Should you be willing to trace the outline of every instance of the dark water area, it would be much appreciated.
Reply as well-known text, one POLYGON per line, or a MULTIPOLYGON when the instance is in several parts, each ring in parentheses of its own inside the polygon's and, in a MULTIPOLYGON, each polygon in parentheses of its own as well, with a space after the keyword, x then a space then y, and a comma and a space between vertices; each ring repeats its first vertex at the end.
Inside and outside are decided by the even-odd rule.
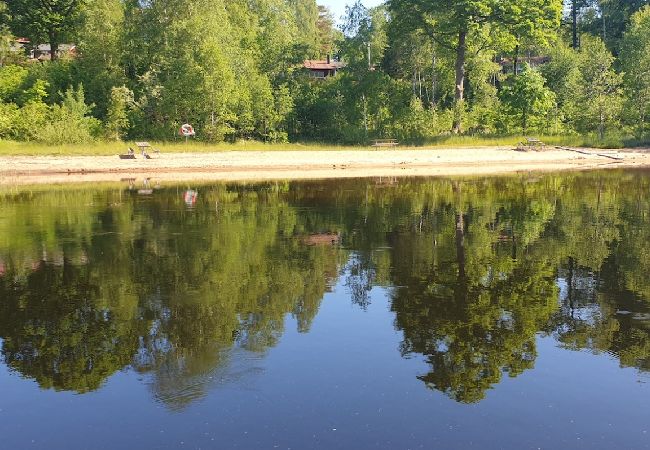
POLYGON ((610 171, 556 175, 524 175, 499 178, 379 179, 192 185, 121 184, 4 188, 0 193, 0 449, 262 448, 508 448, 649 448, 650 440, 650 173, 610 171))

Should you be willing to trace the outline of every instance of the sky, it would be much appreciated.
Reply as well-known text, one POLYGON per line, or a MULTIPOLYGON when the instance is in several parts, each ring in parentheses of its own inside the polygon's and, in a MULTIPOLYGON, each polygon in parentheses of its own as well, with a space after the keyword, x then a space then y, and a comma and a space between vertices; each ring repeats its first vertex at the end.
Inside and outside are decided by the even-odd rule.
MULTIPOLYGON (((346 4, 353 4, 355 0, 317 0, 317 3, 328 7, 332 12, 335 19, 337 23, 341 23, 341 18, 344 14, 346 4)), ((382 3, 384 0, 362 0, 362 3, 368 8, 376 6, 382 3)))

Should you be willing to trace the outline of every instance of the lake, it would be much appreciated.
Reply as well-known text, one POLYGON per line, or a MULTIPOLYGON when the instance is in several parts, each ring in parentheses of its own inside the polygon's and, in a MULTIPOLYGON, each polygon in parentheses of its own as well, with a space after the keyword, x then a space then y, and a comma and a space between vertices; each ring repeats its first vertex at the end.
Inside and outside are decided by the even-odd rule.
POLYGON ((188 184, 133 180, 109 184, 2 187, 0 201, 0 449, 255 448, 507 448, 650 448, 650 171, 609 171, 482 178, 417 179, 385 178, 292 182, 188 184))

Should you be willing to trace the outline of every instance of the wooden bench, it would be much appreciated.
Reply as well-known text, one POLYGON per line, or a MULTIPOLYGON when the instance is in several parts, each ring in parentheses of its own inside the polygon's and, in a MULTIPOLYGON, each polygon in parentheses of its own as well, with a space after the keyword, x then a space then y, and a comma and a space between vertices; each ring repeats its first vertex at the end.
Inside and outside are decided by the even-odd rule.
POLYGON ((119 157, 121 159, 135 159, 135 154, 134 150, 130 147, 129 146, 127 153, 123 154, 120 154, 119 157))
POLYGON ((546 144, 536 138, 530 137, 526 137, 524 142, 520 142, 517 146, 517 150, 524 151, 532 150, 537 151, 543 150, 546 146, 546 144))
POLYGON ((377 147, 375 148, 382 147, 394 147, 400 144, 398 142, 396 139, 376 139, 378 140, 373 140, 372 148, 373 147, 377 147))

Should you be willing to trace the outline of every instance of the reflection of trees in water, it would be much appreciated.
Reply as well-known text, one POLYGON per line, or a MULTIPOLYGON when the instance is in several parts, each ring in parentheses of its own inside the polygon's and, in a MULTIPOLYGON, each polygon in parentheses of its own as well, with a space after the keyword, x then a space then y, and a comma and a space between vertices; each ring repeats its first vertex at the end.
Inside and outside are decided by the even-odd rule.
MULTIPOLYGON (((625 302, 626 282, 637 269, 629 265, 621 267, 620 249, 626 245, 619 230, 639 217, 638 203, 634 214, 620 214, 627 202, 618 193, 619 185, 605 193, 602 181, 581 180, 558 187, 557 180, 550 179, 530 187, 519 179, 497 194, 498 180, 493 185, 477 183, 453 184, 447 193, 431 199, 428 210, 432 212, 415 228, 403 226, 391 237, 393 267, 392 282, 400 287, 394 291, 393 302, 397 326, 404 332, 401 352, 422 354, 432 369, 420 377, 427 385, 465 403, 482 399, 486 389, 498 382, 504 372, 514 376, 533 366, 536 355, 535 340, 537 332, 554 330, 554 335, 569 348, 590 348, 615 354, 623 365, 647 368, 649 328, 638 327, 645 314, 620 315, 625 302), (618 273, 615 278, 603 281, 601 272, 618 273)), ((648 307, 647 299, 628 308, 634 311, 645 311, 648 307)))
POLYGON ((627 289, 625 285, 625 277, 615 263, 613 256, 605 261, 600 273, 594 273, 590 268, 576 267, 572 259, 560 272, 565 278, 561 278, 564 291, 560 299, 561 303, 560 311, 550 321, 549 330, 564 348, 575 350, 587 349, 595 353, 606 352, 617 357, 622 367, 636 367, 642 370, 650 370, 650 306, 647 299, 627 289))
POLYGON ((352 254, 344 269, 345 282, 345 286, 352 302, 354 304, 365 310, 369 307, 371 302, 369 294, 371 289, 375 284, 375 277, 376 271, 372 264, 371 258, 365 258, 364 255, 356 254, 352 254))
POLYGON ((35 379, 42 387, 85 392, 97 389, 106 378, 117 370, 128 365, 137 347, 137 330, 121 321, 113 311, 97 301, 100 288, 92 278, 87 267, 75 267, 64 258, 60 266, 43 263, 16 283, 3 276, 0 280, 0 328, 4 341, 2 351, 8 366, 24 375, 35 379))
MULTIPOLYGON (((472 240, 473 228, 485 229, 487 219, 476 210, 469 214, 458 213, 443 206, 432 227, 425 227, 418 233, 407 232, 397 235, 392 242, 394 249, 394 280, 400 287, 394 293, 392 307, 396 314, 396 325, 405 333, 401 348, 402 354, 417 353, 422 354, 431 368, 429 372, 419 377, 427 386, 441 391, 460 402, 474 402, 482 399, 486 390, 500 381, 503 371, 515 376, 532 367, 536 356, 535 335, 555 308, 556 291, 552 267, 546 264, 524 259, 513 267, 501 263, 496 255, 474 250, 472 246, 481 243, 491 246, 490 240, 472 240)), ((496 238, 503 230, 493 229, 496 238)), ((503 255, 512 254, 509 248, 503 255)))
MULTIPOLYGON (((337 274, 338 250, 330 246, 305 246, 300 240, 292 238, 298 219, 277 193, 248 191, 203 193, 206 201, 214 204, 214 196, 221 199, 218 216, 212 208, 189 213, 174 207, 175 198, 171 193, 143 202, 128 199, 118 206, 89 208, 83 229, 77 228, 76 216, 68 223, 65 216, 44 224, 58 227, 55 233, 66 238, 51 242, 64 263, 42 262, 32 271, 16 259, 17 253, 3 253, 6 274, 0 278, 0 336, 4 338, 3 351, 7 364, 26 376, 35 378, 41 386, 83 392, 97 388, 109 375, 129 365, 151 375, 155 395, 178 407, 203 394, 213 372, 226 364, 228 351, 235 346, 257 354, 276 344, 283 331, 287 314, 294 315, 300 331, 307 331, 323 296, 337 274), (67 256, 86 252, 89 257, 72 264, 67 256)), ((99 193, 93 204, 105 204, 99 193)), ((68 214, 59 206, 59 214, 68 214)))
POLYGON ((177 409, 204 395, 210 384, 251 372, 254 368, 227 369, 240 361, 232 351, 261 355, 280 340, 288 313, 294 317, 300 332, 307 332, 323 297, 341 274, 352 301, 365 309, 370 305, 369 291, 375 286, 397 286, 391 293, 397 328, 403 333, 402 354, 422 354, 431 368, 419 379, 463 403, 477 401, 507 373, 513 377, 534 366, 536 356, 535 339, 538 332, 550 333, 567 348, 614 353, 623 365, 648 370, 650 350, 648 262, 650 258, 648 179, 631 175, 573 175, 562 177, 548 176, 533 180, 523 177, 482 180, 404 180, 388 186, 363 180, 202 188, 197 207, 188 212, 173 189, 156 192, 153 198, 141 199, 119 191, 52 191, 29 196, 22 194, 0 198, 0 328, 4 359, 12 369, 37 380, 41 386, 83 392, 95 389, 112 373, 128 366, 148 375, 155 397, 177 409), (330 234, 341 237, 336 246, 317 238, 330 234))

